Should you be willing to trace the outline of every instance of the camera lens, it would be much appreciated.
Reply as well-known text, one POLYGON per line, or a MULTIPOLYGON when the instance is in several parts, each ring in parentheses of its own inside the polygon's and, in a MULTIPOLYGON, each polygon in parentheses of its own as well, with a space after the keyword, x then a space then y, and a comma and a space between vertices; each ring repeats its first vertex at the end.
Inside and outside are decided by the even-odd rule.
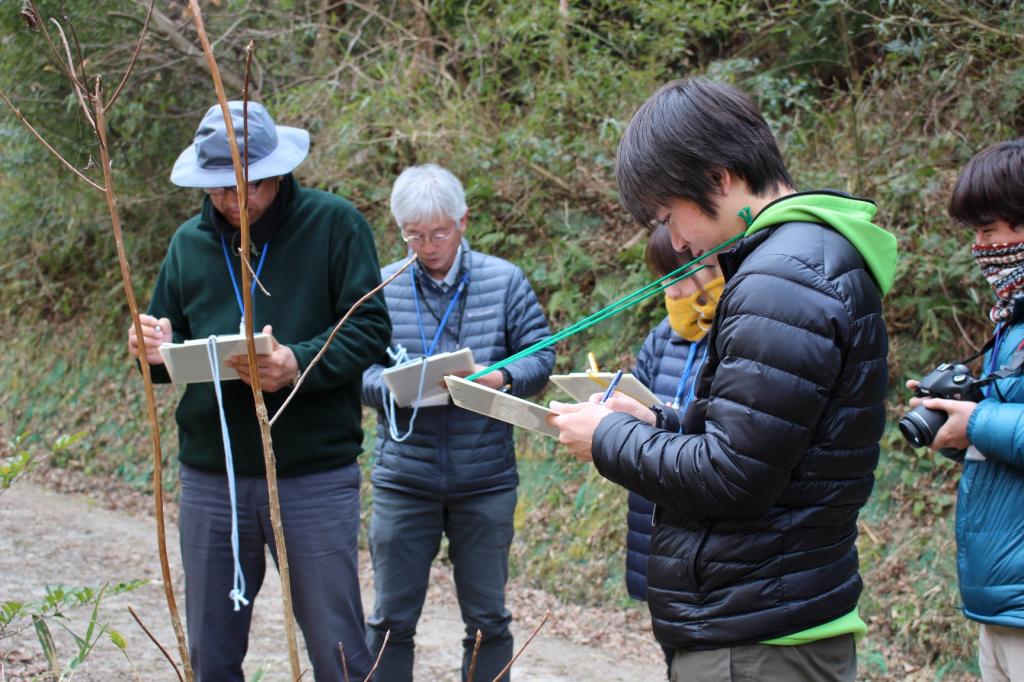
POLYGON ((919 405, 902 417, 898 424, 901 432, 906 440, 915 447, 924 447, 930 445, 934 439, 935 435, 948 418, 947 412, 937 410, 932 410, 919 405))

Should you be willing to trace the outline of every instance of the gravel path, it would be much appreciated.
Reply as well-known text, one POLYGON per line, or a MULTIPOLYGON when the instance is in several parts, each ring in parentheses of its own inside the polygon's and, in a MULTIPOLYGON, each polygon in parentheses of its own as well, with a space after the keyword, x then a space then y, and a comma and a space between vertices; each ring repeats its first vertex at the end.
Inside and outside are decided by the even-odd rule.
MULTIPOLYGON (((152 517, 104 508, 103 503, 82 495, 56 493, 29 481, 20 481, 0 497, 0 601, 38 599, 47 585, 91 585, 144 578, 148 583, 135 591, 104 600, 100 620, 127 638, 127 658, 105 636, 73 678, 77 680, 176 680, 172 670, 131 619, 126 607, 131 604, 165 647, 176 649, 159 578, 152 517)), ((517 648, 525 640, 548 608, 552 618, 514 667, 515 680, 537 682, 580 680, 664 680, 664 665, 641 610, 593 609, 561 604, 549 594, 511 584, 508 591, 517 648)), ((435 562, 427 602, 418 628, 416 678, 422 680, 459 680, 462 627, 448 567, 440 560, 435 562)), ((281 615, 280 584, 272 570, 266 578, 255 610, 246 667, 247 677, 264 670, 266 680, 286 680, 289 672, 281 615)), ((14 637, 0 640, 0 680, 25 680, 46 670, 32 626, 14 637)), ((176 597, 184 607, 176 527, 168 526, 173 576, 177 576, 176 597)), ((53 630, 62 663, 71 659, 75 651, 72 638, 55 625, 53 630)), ((367 557, 362 555, 363 603, 368 608, 372 603, 372 586, 367 557)), ((90 614, 80 609, 68 613, 70 630, 82 634, 90 614)))

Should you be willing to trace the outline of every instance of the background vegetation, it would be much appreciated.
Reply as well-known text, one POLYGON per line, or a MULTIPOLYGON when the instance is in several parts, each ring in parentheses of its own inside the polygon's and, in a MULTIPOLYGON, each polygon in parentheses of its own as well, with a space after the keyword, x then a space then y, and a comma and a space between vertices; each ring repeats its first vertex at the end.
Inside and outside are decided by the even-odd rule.
MULTIPOLYGON (((258 93, 279 122, 309 128, 314 145, 299 180, 351 198, 374 226, 383 263, 403 255, 386 203, 393 178, 408 164, 435 161, 451 168, 467 185, 473 245, 521 264, 558 329, 646 281, 641 252, 646 234, 619 207, 612 177, 616 144, 633 111, 658 85, 672 78, 700 74, 739 85, 756 99, 774 128, 800 187, 838 187, 879 201, 879 221, 898 235, 902 251, 897 284, 886 301, 891 343, 891 423, 904 408, 903 380, 981 345, 989 331, 983 317, 990 294, 968 258, 969 234, 949 223, 943 209, 957 171, 971 155, 992 142, 1019 135, 1024 121, 1024 16, 1019 2, 904 1, 584 0, 417 0, 395 3, 319 0, 210 0, 201 4, 223 68, 239 77, 245 43, 256 41, 258 93)), ((77 443, 50 456, 50 465, 118 477, 145 489, 150 471, 139 381, 122 351, 127 320, 103 198, 73 179, 39 148, 9 113, 0 114, 0 343, 0 426, 6 443, 27 432, 48 444, 57 433, 83 433, 77 443)), ((909 451, 892 427, 885 438, 875 495, 864 514, 860 544, 867 588, 861 607, 872 628, 862 648, 862 670, 878 678, 969 676, 974 670, 974 628, 959 615, 951 535, 957 468, 926 453, 909 451)), ((213 96, 182 1, 164 0, 111 127, 127 243, 139 292, 149 291, 171 232, 198 206, 199 196, 168 184, 169 170, 213 96)), ((574 601, 621 601, 625 495, 548 443, 524 437, 520 450, 521 492, 513 572, 574 601)), ((79 120, 69 90, 14 0, 0 0, 0 87, 77 166, 96 174, 92 137, 79 120)), ((68 15, 89 58, 88 69, 113 80, 127 61, 146 9, 140 1, 70 0, 39 2, 44 16, 68 15)), ((608 366, 628 366, 645 333, 664 313, 655 301, 559 346, 558 370, 579 369, 589 348, 608 366)), ((173 443, 173 390, 162 391, 165 442, 173 443)))

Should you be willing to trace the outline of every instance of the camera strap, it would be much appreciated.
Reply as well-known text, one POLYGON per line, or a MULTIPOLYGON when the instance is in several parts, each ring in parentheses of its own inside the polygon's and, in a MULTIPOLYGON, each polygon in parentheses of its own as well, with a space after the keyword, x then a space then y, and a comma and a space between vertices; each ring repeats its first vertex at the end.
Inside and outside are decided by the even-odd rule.
MULTIPOLYGON (((995 382, 999 380, 1024 373, 1024 343, 1021 343, 1010 356, 1008 363, 980 379, 976 384, 979 388, 992 385, 1001 401, 1007 402, 995 382)), ((1001 336, 1002 329, 998 328, 996 333, 985 345, 982 349, 965 360, 962 364, 966 364, 976 359, 988 351, 998 346, 1001 336)))
POLYGON ((988 341, 980 350, 961 361, 961 364, 967 365, 983 355, 994 347, 998 338, 998 334, 996 334, 988 340, 988 341))

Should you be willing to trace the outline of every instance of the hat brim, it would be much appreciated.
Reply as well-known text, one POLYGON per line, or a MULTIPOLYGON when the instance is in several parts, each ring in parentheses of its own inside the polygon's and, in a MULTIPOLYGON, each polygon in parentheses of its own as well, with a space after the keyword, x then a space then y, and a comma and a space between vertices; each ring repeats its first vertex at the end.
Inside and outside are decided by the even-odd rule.
MULTIPOLYGON (((309 135, 307 130, 284 126, 275 126, 279 144, 270 154, 259 160, 250 162, 248 170, 248 180, 252 182, 289 173, 304 161, 309 152, 309 135)), ((196 188, 233 187, 237 184, 233 165, 222 168, 204 168, 198 165, 195 146, 190 144, 178 157, 171 172, 170 179, 173 184, 183 187, 196 188)))

